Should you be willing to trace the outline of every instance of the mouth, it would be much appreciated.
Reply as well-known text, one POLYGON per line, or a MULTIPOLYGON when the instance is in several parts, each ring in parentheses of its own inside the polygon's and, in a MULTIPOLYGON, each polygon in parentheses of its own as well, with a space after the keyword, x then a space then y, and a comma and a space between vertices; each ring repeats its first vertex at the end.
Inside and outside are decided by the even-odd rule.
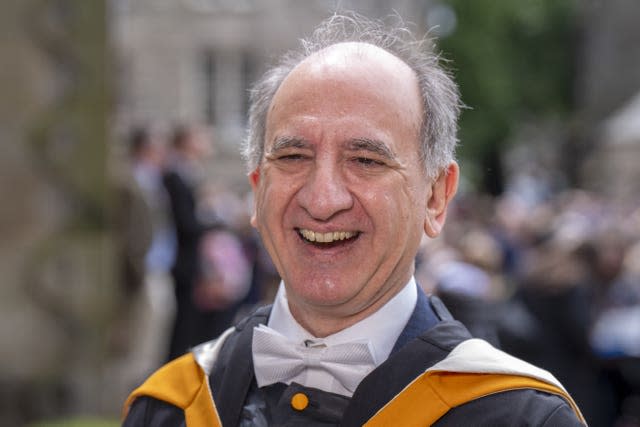
POLYGON ((331 247, 348 243, 358 238, 361 233, 357 231, 337 231, 322 233, 324 232, 317 232, 307 229, 297 229, 298 234, 304 242, 320 247, 331 247))

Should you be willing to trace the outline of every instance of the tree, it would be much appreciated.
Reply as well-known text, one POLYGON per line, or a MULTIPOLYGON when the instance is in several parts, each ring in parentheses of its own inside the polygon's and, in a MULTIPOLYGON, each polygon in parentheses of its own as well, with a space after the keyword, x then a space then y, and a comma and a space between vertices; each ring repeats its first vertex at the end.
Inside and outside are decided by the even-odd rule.
POLYGON ((448 4, 456 11, 457 29, 439 43, 444 57, 452 60, 452 69, 460 86, 463 101, 469 108, 464 110, 460 121, 461 161, 470 164, 466 169, 478 171, 471 182, 483 182, 481 190, 498 195, 503 187, 500 157, 517 127, 525 121, 567 117, 572 107, 572 83, 574 72, 574 4, 572 0, 448 0, 448 4))

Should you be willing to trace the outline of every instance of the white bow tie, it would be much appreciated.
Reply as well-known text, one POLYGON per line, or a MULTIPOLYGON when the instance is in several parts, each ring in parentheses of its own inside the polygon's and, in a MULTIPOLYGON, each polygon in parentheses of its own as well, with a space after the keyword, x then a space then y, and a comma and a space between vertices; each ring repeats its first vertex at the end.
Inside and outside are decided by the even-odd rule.
POLYGON ((326 346, 324 344, 308 346, 294 343, 278 332, 264 325, 260 325, 253 330, 252 349, 255 375, 259 387, 279 382, 289 383, 294 378, 308 368, 318 368, 326 371, 341 384, 344 388, 353 393, 362 379, 375 368, 373 356, 367 340, 360 340, 326 346))

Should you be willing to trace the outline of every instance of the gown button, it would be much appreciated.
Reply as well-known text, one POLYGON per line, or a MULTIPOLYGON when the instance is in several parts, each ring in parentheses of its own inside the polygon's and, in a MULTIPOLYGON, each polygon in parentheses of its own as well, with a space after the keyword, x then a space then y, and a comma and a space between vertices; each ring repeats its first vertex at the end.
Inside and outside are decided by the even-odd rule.
POLYGON ((301 411, 305 409, 308 405, 309 404, 309 400, 307 396, 303 393, 297 393, 292 396, 291 401, 291 406, 296 410, 301 411))

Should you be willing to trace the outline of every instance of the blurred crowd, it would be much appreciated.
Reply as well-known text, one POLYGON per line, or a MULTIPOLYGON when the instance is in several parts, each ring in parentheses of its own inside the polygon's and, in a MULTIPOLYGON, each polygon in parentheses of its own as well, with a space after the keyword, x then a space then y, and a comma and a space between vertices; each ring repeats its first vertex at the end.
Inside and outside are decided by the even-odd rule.
MULTIPOLYGON (((474 333, 509 352, 552 372, 569 390, 592 425, 624 427, 640 426, 640 205, 617 202, 583 191, 550 192, 531 180, 518 179, 498 198, 468 192, 457 196, 442 238, 424 241, 416 263, 416 279, 429 293, 438 293, 455 316, 474 333)), ((122 289, 118 322, 112 329, 112 350, 121 357, 125 377, 132 381, 122 386, 129 389, 162 363, 186 352, 190 347, 215 337, 254 306, 271 300, 280 279, 249 223, 251 195, 239 195, 206 180, 205 167, 211 167, 212 135, 210 128, 180 125, 165 136, 145 128, 133 129, 128 139, 129 169, 119 178, 116 216, 122 289)))
MULTIPOLYGON (((440 295, 456 318, 466 323, 475 335, 485 338, 510 353, 551 371, 564 384, 580 406, 591 426, 640 426, 640 205, 636 202, 614 202, 584 191, 523 191, 515 185, 498 198, 465 193, 457 197, 442 238, 434 241, 425 241, 417 265, 417 280, 429 291, 440 295)), ((531 182, 527 189, 536 188, 535 182, 531 182)))
POLYGON ((277 274, 249 221, 251 195, 240 195, 221 187, 207 178, 207 168, 211 167, 215 144, 212 129, 204 126, 179 124, 168 132, 161 132, 151 127, 139 127, 132 129, 126 139, 128 156, 125 169, 118 174, 115 185, 114 227, 116 234, 119 283, 117 319, 110 331, 110 351, 118 363, 113 376, 123 381, 119 388, 123 398, 148 375, 166 362, 186 353, 191 347, 217 337, 239 317, 263 301, 270 301, 279 281, 277 274))

